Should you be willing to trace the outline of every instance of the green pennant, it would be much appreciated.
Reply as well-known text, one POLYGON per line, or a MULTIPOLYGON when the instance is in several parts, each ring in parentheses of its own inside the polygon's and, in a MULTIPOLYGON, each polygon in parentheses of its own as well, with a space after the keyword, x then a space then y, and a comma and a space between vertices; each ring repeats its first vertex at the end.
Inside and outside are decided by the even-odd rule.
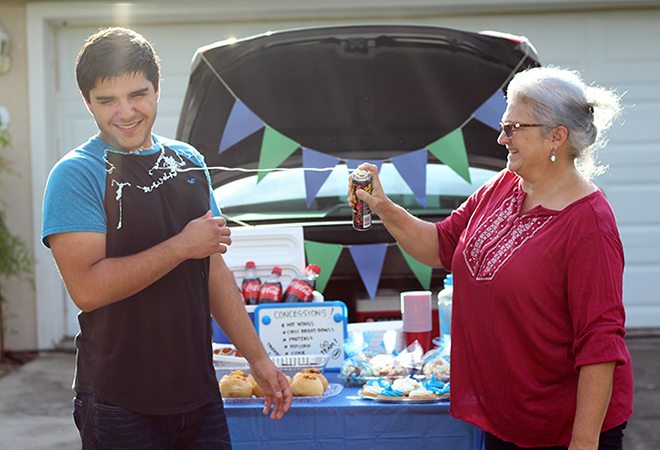
POLYGON ((469 166, 463 134, 461 128, 458 128, 436 141, 428 145, 428 149, 435 157, 453 170, 460 176, 469 183, 471 183, 471 179, 469 171, 469 166))
POLYGON ((304 242, 308 265, 309 264, 316 264, 320 266, 321 272, 317 279, 315 289, 322 293, 325 288, 334 269, 343 247, 341 244, 330 244, 311 241, 306 241, 304 242))
MULTIPOLYGON (((280 133, 269 126, 267 124, 264 131, 260 153, 258 169, 271 169, 277 167, 293 153, 300 145, 296 142, 280 133)), ((258 174, 257 183, 261 181, 268 173, 260 171, 258 174)))
POLYGON ((408 254, 397 244, 404 258, 420 283, 424 289, 429 290, 431 281, 432 268, 428 266, 421 263, 408 254))

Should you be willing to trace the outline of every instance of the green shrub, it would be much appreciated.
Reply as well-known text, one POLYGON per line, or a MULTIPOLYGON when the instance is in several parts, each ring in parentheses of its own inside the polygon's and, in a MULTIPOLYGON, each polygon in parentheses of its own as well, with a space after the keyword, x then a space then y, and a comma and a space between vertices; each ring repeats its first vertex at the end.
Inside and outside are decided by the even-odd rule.
MULTIPOLYGON (((2 282, 10 277, 16 277, 31 278, 33 267, 33 262, 28 249, 26 245, 22 239, 11 232, 6 225, 4 209, 5 205, 0 204, 0 362, 4 357, 4 337, 6 328, 5 317, 3 313, 3 306, 5 299, 3 295, 2 282)), ((0 128, 0 149, 8 148, 11 144, 11 139, 8 131, 4 128, 0 128)), ((0 174, 5 173, 17 175, 11 168, 10 162, 0 154, 0 174)))

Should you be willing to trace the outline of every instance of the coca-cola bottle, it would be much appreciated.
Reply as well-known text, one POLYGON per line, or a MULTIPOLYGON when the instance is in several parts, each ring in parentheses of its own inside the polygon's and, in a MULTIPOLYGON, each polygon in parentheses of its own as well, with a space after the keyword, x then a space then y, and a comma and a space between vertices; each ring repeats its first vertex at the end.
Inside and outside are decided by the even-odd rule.
POLYGON ((274 266, 271 272, 271 276, 263 283, 259 292, 258 302, 259 304, 270 303, 278 303, 281 301, 282 291, 281 275, 282 271, 280 267, 274 266))
POLYGON ((318 277, 322 269, 317 265, 313 264, 309 264, 305 269, 302 277, 293 279, 287 288, 282 301, 290 303, 293 302, 311 302, 313 297, 313 291, 318 277))
POLYGON ((241 289, 241 293, 246 305, 254 305, 258 303, 259 294, 262 284, 260 279, 256 274, 256 264, 252 261, 247 261, 245 265, 245 275, 242 282, 241 289))

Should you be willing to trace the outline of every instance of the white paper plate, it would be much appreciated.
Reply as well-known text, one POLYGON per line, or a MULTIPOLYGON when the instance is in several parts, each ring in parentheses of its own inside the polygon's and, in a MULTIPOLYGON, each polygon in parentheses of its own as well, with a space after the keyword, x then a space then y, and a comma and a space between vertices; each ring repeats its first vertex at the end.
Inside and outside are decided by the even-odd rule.
POLYGON ((363 394, 360 390, 358 394, 362 400, 370 400, 381 403, 400 404, 417 404, 434 403, 449 400, 450 396, 449 394, 444 394, 437 397, 431 398, 419 398, 397 397, 375 397, 363 394))

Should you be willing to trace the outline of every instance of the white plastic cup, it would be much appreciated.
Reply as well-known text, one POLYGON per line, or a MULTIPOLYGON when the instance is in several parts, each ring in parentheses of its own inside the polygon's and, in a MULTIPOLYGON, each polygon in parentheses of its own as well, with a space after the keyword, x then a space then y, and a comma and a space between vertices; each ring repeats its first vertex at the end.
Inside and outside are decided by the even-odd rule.
POLYGON ((407 291, 400 294, 403 325, 403 330, 406 340, 406 347, 417 340, 426 353, 431 348, 432 333, 432 295, 431 291, 407 291))

